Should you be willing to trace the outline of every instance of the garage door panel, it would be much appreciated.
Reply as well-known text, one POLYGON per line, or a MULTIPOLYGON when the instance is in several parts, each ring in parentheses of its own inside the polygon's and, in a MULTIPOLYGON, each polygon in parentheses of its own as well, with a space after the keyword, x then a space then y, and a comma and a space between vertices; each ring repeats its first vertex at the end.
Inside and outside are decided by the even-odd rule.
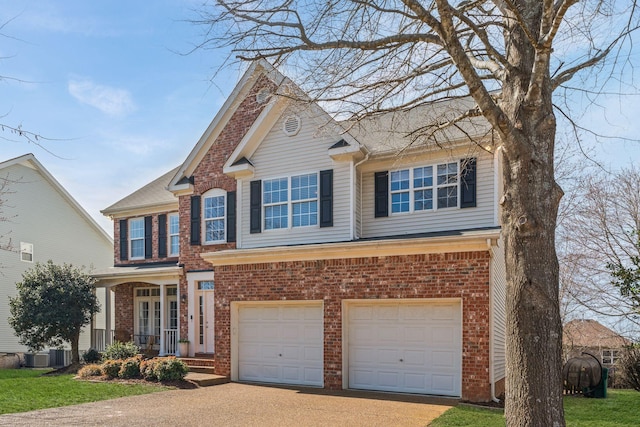
POLYGON ((398 315, 399 307, 397 306, 377 306, 374 312, 376 319, 382 320, 386 320, 397 319, 398 315))
POLYGON ((238 310, 238 379, 245 381, 323 386, 323 315, 322 304, 273 304, 240 306, 238 310))
POLYGON ((424 350, 405 350, 402 357, 404 365, 411 365, 424 366, 427 360, 426 354, 424 350))
POLYGON ((438 304, 433 306, 432 314, 432 320, 454 320, 459 318, 459 309, 451 305, 446 305, 438 304))
POLYGON ((430 302, 385 302, 380 303, 374 302, 353 303, 348 306, 347 343, 349 387, 372 390, 460 396, 461 386, 462 353, 461 332, 461 310, 459 302, 436 303, 430 302))
POLYGON ((304 332, 303 337, 305 340, 305 342, 317 342, 322 339, 323 334, 322 325, 304 325, 304 332))
POLYGON ((323 350, 321 347, 317 346, 305 346, 304 349, 304 359, 310 361, 323 362, 323 350))
POLYGON ((445 368, 455 368, 456 359, 456 355, 451 351, 431 351, 432 358, 432 362, 433 366, 440 369, 445 368))
POLYGON ((402 307, 402 317, 406 320, 411 320, 422 321, 426 320, 429 316, 429 311, 428 307, 413 305, 402 307))
POLYGON ((379 326, 375 331, 371 331, 372 335, 376 335, 377 331, 377 338, 379 342, 383 342, 391 345, 397 343, 399 336, 400 332, 397 327, 393 326, 379 326))

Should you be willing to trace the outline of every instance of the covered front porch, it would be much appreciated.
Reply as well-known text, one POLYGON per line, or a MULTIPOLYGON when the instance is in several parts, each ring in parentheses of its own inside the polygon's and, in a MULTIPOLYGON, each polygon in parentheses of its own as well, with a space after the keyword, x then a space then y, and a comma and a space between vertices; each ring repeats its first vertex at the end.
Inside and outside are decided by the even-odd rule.
POLYGON ((161 355, 181 355, 179 350, 181 302, 187 302, 187 296, 180 294, 180 279, 184 270, 175 264, 165 265, 114 267, 92 273, 98 281, 95 287, 107 289, 104 308, 106 320, 103 325, 94 325, 92 332, 92 347, 101 352, 109 345, 115 341, 127 342, 132 341, 144 351, 161 355))

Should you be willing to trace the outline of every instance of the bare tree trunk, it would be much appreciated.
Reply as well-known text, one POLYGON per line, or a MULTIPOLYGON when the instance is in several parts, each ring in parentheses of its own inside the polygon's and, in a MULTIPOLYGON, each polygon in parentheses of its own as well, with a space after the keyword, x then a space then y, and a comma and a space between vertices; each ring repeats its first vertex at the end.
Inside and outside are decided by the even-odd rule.
MULTIPOLYGON (((501 201, 502 227, 505 239, 507 286, 507 336, 506 421, 508 426, 564 426, 561 371, 562 363, 562 342, 558 284, 559 268, 555 248, 555 232, 558 208, 562 193, 554 178, 554 152, 556 125, 552 104, 550 79, 547 72, 537 87, 532 87, 532 71, 536 66, 533 61, 540 60, 540 53, 535 53, 526 38, 517 26, 512 26, 510 41, 512 45, 508 52, 511 64, 517 64, 503 88, 501 108, 515 129, 503 136, 504 149, 503 164, 504 194, 501 201), (532 96, 532 91, 538 91, 537 96, 532 96)), ((530 4, 525 10, 532 11, 537 7, 530 4)))
POLYGON ((79 364, 80 362, 79 347, 79 338, 80 332, 79 332, 75 334, 71 340, 72 362, 72 364, 79 364))

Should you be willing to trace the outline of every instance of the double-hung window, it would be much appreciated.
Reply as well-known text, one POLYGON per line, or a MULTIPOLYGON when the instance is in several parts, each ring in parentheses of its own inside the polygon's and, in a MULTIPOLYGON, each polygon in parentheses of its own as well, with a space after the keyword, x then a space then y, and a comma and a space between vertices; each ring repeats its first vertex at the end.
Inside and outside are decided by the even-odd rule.
POLYGON ((454 207, 458 207, 458 163, 450 163, 419 167, 390 172, 390 181, 391 213, 401 213, 454 207))
POLYGON ((438 201, 437 204, 438 208, 457 207, 458 205, 458 163, 449 163, 445 164, 441 164, 437 165, 437 197, 438 201))
POLYGON ((205 244, 223 242, 226 240, 225 229, 225 192, 222 190, 212 190, 203 196, 204 203, 203 204, 204 238, 205 244))
POLYGON ((293 176, 289 178, 278 178, 263 181, 264 230, 281 229, 290 227, 318 226, 318 173, 313 173, 293 176))
POLYGON ((137 218, 129 220, 129 228, 130 250, 130 259, 144 259, 145 255, 145 225, 144 218, 137 218))
POLYGON ((292 223, 293 227, 312 226, 318 224, 318 178, 317 174, 308 174, 306 175, 292 176, 291 181, 292 219, 292 223))
POLYGON ((265 214, 265 230, 287 228, 288 226, 288 178, 278 178, 263 181, 263 199, 265 214))
POLYGON ((170 256, 179 256, 179 214, 170 214, 169 217, 169 244, 170 256))

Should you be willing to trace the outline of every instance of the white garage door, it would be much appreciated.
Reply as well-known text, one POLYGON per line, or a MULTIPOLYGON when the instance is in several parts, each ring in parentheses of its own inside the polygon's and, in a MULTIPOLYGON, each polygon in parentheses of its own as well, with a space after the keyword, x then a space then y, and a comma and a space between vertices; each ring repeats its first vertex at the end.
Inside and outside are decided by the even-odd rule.
POLYGON ((310 304, 273 304, 240 306, 238 313, 238 378, 242 381, 262 382, 317 386, 323 386, 323 310, 321 302, 310 304))
POLYGON ((405 301, 399 302, 353 303, 348 305, 348 344, 349 388, 453 396, 461 396, 461 307, 459 302, 409 302, 405 301))

